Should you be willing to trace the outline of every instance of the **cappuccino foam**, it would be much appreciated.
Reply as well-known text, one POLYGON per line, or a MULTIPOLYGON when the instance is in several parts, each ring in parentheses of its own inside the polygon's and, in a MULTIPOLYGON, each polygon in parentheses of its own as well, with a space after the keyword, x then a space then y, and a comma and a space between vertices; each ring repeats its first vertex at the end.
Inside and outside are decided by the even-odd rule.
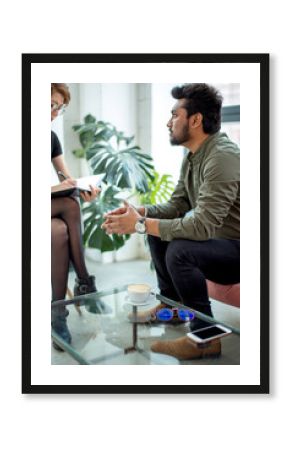
POLYGON ((145 293, 149 291, 150 291, 150 286, 146 285, 138 284, 134 284, 136 285, 129 285, 128 287, 128 291, 134 293, 145 293))

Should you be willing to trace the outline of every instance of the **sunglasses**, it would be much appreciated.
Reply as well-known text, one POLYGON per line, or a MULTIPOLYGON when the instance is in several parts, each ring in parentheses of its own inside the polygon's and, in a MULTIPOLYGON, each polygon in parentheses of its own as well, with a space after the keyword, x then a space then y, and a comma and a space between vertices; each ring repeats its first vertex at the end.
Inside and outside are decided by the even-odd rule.
POLYGON ((163 321, 169 321, 173 319, 178 317, 179 319, 180 320, 186 322, 191 321, 193 320, 195 316, 193 312, 188 310, 175 308, 169 309, 171 308, 162 308, 156 312, 156 316, 158 320, 163 321))

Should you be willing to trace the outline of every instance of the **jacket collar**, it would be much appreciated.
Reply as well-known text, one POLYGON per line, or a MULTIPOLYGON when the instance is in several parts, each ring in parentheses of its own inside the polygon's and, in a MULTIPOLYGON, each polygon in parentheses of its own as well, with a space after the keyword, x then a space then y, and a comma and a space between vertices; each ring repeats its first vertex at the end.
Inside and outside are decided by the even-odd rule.
POLYGON ((201 145, 195 153, 188 152, 187 158, 190 164, 191 165, 199 164, 204 155, 204 151, 211 145, 211 143, 215 140, 220 136, 221 132, 219 131, 220 132, 214 133, 214 134, 207 137, 207 138, 201 145))

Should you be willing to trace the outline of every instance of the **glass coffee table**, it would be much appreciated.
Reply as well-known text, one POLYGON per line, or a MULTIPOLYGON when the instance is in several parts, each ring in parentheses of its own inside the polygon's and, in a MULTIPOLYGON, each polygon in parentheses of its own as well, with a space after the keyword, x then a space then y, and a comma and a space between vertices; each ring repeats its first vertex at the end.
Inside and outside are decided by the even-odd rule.
MULTIPOLYGON (((219 358, 211 359, 203 359, 180 361, 173 357, 162 354, 151 352, 150 347, 153 342, 159 340, 177 339, 184 336, 190 331, 187 313, 191 316, 190 312, 194 312, 195 316, 209 324, 221 323, 212 318, 192 310, 159 294, 155 295, 147 305, 137 305, 131 304, 127 296, 127 285, 118 288, 81 296, 68 300, 63 300, 52 303, 52 308, 65 304, 69 313, 67 320, 68 326, 72 336, 72 341, 70 345, 63 341, 59 335, 52 330, 52 338, 56 344, 71 356, 76 364, 87 365, 143 365, 166 364, 170 365, 187 364, 201 365, 205 364, 228 365, 238 365, 240 361, 240 347, 239 330, 223 323, 232 330, 232 334, 222 339, 222 354, 219 358), (170 308, 176 308, 183 311, 183 320, 178 323, 165 317, 161 320, 148 322, 143 313, 161 303, 170 308), (140 324, 140 314, 145 322, 140 324)), ((59 364, 65 364, 59 357, 59 364)))

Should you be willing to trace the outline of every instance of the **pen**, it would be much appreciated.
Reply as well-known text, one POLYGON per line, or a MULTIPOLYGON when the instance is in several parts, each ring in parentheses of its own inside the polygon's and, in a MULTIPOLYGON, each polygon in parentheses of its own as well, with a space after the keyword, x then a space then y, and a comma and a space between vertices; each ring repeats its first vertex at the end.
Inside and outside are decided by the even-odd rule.
POLYGON ((66 177, 62 171, 57 171, 57 174, 63 178, 65 180, 69 177, 66 177))

